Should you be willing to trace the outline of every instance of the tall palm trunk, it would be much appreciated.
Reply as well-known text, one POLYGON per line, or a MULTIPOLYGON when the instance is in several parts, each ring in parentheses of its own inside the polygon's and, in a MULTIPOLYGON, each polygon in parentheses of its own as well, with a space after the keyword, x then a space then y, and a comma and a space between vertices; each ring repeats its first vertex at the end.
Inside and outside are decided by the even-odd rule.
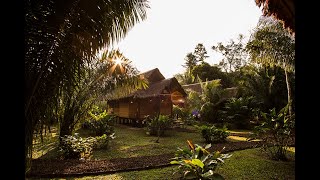
POLYGON ((286 80, 287 89, 287 93, 289 106, 289 115, 292 116, 292 106, 291 93, 291 89, 289 79, 288 71, 285 69, 284 68, 286 80))

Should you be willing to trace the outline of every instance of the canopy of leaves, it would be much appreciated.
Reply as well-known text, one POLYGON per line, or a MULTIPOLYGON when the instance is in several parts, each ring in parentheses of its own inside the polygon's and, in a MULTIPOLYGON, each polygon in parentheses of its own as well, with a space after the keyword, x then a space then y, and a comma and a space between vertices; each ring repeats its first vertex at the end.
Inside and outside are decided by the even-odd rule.
POLYGON ((229 43, 225 45, 220 42, 215 46, 212 46, 212 50, 213 50, 222 54, 223 58, 219 64, 226 72, 233 72, 239 70, 242 66, 246 65, 247 55, 246 50, 245 52, 245 47, 242 41, 243 41, 244 37, 241 33, 240 35, 239 33, 238 42, 235 42, 232 38, 229 43))
POLYGON ((216 79, 221 79, 221 85, 224 87, 231 87, 232 85, 231 78, 230 80, 231 75, 225 72, 221 71, 221 68, 218 66, 214 65, 212 66, 206 62, 202 62, 201 64, 197 65, 193 68, 191 72, 194 77, 198 77, 202 80, 200 81, 210 81, 216 79))
POLYGON ((240 81, 240 85, 243 89, 243 96, 254 96, 259 106, 262 110, 266 110, 270 109, 274 107, 278 110, 282 108, 287 102, 285 76, 284 72, 281 68, 277 67, 271 68, 272 67, 260 66, 249 65, 242 68, 241 71, 240 81))
POLYGON ((277 21, 270 19, 261 19, 252 36, 250 40, 247 44, 246 48, 250 55, 250 59, 254 62, 272 66, 278 66, 289 71, 294 71, 295 59, 295 40, 286 29, 284 29, 281 23, 277 21))
POLYGON ((195 48, 194 51, 194 56, 195 56, 197 61, 200 62, 204 62, 205 59, 209 57, 207 54, 206 48, 205 47, 202 43, 198 43, 195 48))

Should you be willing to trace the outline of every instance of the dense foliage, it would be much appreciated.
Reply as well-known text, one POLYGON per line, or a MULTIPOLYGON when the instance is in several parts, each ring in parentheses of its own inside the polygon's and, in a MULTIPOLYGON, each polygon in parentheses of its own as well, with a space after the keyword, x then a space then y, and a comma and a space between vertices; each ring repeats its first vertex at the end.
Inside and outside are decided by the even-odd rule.
POLYGON ((73 135, 75 136, 70 135, 66 135, 63 137, 61 137, 61 142, 59 146, 60 152, 63 158, 66 159, 88 159, 91 155, 93 150, 96 149, 107 148, 110 140, 115 138, 114 133, 110 135, 102 134, 104 135, 100 136, 83 138, 78 136, 78 134, 73 135))
POLYGON ((249 42, 247 43, 246 48, 250 55, 250 60, 256 63, 269 66, 276 66, 282 68, 284 71, 286 81, 287 89, 287 102, 289 105, 289 113, 291 116, 294 112, 292 105, 292 91, 291 78, 289 77, 294 77, 295 69, 295 38, 290 34, 288 30, 283 28, 282 23, 271 18, 261 18, 251 37, 249 42))
POLYGON ((64 159, 72 159, 89 158, 92 152, 94 144, 96 140, 96 139, 92 137, 84 138, 76 136, 68 135, 63 136, 65 137, 61 137, 60 150, 64 159))
POLYGON ((219 128, 213 125, 211 126, 203 125, 199 128, 201 129, 200 131, 202 136, 208 144, 211 143, 218 143, 225 142, 227 137, 231 134, 227 131, 227 127, 225 126, 224 126, 221 128, 219 128))
POLYGON ((223 99, 223 92, 225 91, 221 86, 220 80, 213 80, 213 81, 201 83, 202 92, 201 96, 202 102, 201 108, 200 110, 201 120, 204 121, 212 123, 219 123, 223 120, 221 118, 221 114, 220 110, 224 107, 225 100, 227 99, 223 99))
POLYGON ((233 127, 239 129, 250 129, 252 125, 251 122, 253 118, 252 117, 253 109, 256 107, 254 101, 253 103, 254 98, 251 96, 247 97, 232 98, 228 100, 227 101, 225 105, 225 111, 223 111, 224 115, 225 117, 226 115, 226 122, 227 122, 234 125, 233 127))
POLYGON ((251 139, 262 139, 263 143, 262 149, 269 154, 272 159, 279 160, 287 160, 287 153, 286 148, 294 143, 295 129, 295 119, 294 115, 290 116, 288 113, 288 109, 289 105, 287 105, 278 112, 276 112, 275 108, 271 109, 269 113, 260 112, 261 117, 260 121, 260 125, 255 127, 253 135, 251 139))
POLYGON ((107 114, 106 110, 102 111, 102 113, 100 109, 100 112, 93 112, 91 111, 89 112, 90 118, 83 123, 82 126, 85 130, 86 129, 90 130, 92 135, 95 136, 101 136, 104 134, 109 135, 113 133, 114 133, 114 128, 113 126, 115 122, 115 116, 108 114, 107 114))

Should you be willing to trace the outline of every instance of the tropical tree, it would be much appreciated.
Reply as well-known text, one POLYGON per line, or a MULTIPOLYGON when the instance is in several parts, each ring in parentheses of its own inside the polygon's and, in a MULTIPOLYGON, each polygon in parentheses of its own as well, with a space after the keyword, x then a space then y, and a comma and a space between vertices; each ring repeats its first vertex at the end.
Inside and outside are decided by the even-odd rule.
POLYGON ((182 66, 186 68, 188 70, 192 70, 194 66, 195 67, 197 65, 198 61, 196 58, 196 56, 192 53, 191 52, 187 54, 184 60, 185 60, 185 64, 183 65, 182 66))
POLYGON ((216 79, 221 79, 221 85, 224 87, 230 87, 232 86, 232 82, 231 79, 232 75, 228 75, 228 73, 221 71, 221 69, 219 66, 215 65, 212 66, 206 62, 202 62, 194 67, 191 72, 194 77, 198 77, 202 80, 200 81, 210 81, 216 79))
POLYGON ((223 107, 224 103, 222 96, 224 90, 221 86, 221 81, 222 80, 218 79, 217 80, 213 80, 209 82, 208 81, 204 82, 199 81, 201 86, 202 92, 201 97, 202 103, 203 101, 200 111, 201 117, 204 121, 213 122, 217 122, 218 120, 220 109, 223 107))
POLYGON ((254 96, 255 101, 256 101, 259 109, 263 111, 267 111, 270 109, 275 108, 278 112, 282 108, 287 104, 287 97, 284 70, 278 67, 273 67, 263 66, 255 64, 251 64, 241 68, 241 74, 239 78, 239 88, 242 92, 242 96, 254 96))
POLYGON ((232 38, 229 43, 225 45, 220 42, 218 42, 216 46, 212 46, 212 50, 222 54, 225 57, 220 61, 219 65, 227 72, 232 72, 237 71, 243 66, 247 64, 247 54, 245 50, 245 46, 243 42, 244 38, 243 34, 239 34, 238 38, 238 42, 235 42, 232 38))
MULTIPOLYGON (((276 66, 280 67, 284 70, 286 79, 287 89, 288 103, 292 105, 292 100, 290 80, 290 73, 294 74, 295 70, 294 66, 295 56, 295 41, 294 37, 290 34, 288 30, 284 29, 282 24, 278 21, 271 18, 261 18, 251 38, 246 47, 250 55, 251 61, 262 64, 270 66, 276 66)), ((289 105, 289 115, 292 115, 292 107, 293 106, 289 105)))
POLYGON ((209 57, 207 54, 207 52, 204 45, 202 43, 198 43, 195 48, 194 51, 194 53, 193 53, 197 61, 198 62, 203 63, 205 59, 209 57))
POLYGON ((25 3, 25 65, 25 110, 24 114, 25 128, 25 143, 26 173, 29 169, 32 156, 32 149, 33 133, 38 123, 46 120, 53 115, 52 109, 57 108, 58 100, 62 92, 70 92, 77 87, 85 73, 82 69, 95 58, 96 53, 104 47, 110 47, 115 43, 122 39, 133 26, 146 18, 146 10, 148 6, 147 0, 134 0, 130 1, 124 0, 111 1, 95 0, 91 1, 81 0, 77 0, 65 1, 61 0, 51 1, 45 1, 27 0, 25 3))
POLYGON ((187 70, 183 73, 179 73, 175 75, 174 76, 181 85, 192 84, 192 83, 196 83, 196 79, 195 76, 192 75, 191 70, 187 70))

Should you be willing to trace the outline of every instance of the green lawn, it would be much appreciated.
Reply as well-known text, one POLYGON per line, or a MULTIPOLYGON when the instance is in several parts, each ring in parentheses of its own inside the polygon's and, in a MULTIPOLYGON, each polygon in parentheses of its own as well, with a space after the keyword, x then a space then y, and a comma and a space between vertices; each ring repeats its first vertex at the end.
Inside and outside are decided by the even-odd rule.
POLYGON ((104 159, 121 158, 143 156, 154 155, 158 155, 168 153, 174 153, 177 149, 177 147, 187 147, 187 140, 192 140, 194 143, 203 145, 204 141, 199 133, 182 132, 178 132, 173 130, 169 130, 165 132, 165 136, 160 138, 159 143, 155 143, 157 137, 146 135, 144 128, 137 128, 120 125, 117 125, 115 128, 116 139, 111 141, 108 150, 99 150, 93 152, 92 159, 104 159))
MULTIPOLYGON (((295 167, 294 152, 294 148, 290 148, 290 160, 286 162, 278 161, 274 161, 267 158, 260 150, 256 148, 257 149, 250 149, 232 152, 232 156, 228 159, 224 161, 226 162, 219 167, 216 172, 217 172, 223 176, 227 180, 270 180, 274 179, 281 180, 295 180, 295 167)), ((154 180, 179 179, 179 175, 173 175, 174 171, 177 170, 177 166, 170 166, 168 167, 138 171, 134 171, 124 172, 106 175, 90 176, 70 178, 67 179, 80 180, 89 180, 93 179, 98 180, 117 180, 121 179, 128 180, 134 179, 145 180, 143 179, 154 180)), ((56 178, 56 180, 62 180, 66 178, 56 178)), ((48 180, 47 178, 42 180, 48 180)))
MULTIPOLYGON (((94 150, 91 159, 105 159, 122 158, 142 156, 152 155, 156 155, 168 153, 174 153, 177 149, 177 147, 187 147, 187 140, 191 140, 195 143, 200 145, 204 145, 204 140, 198 132, 180 132, 173 130, 166 130, 164 137, 160 137, 159 143, 155 142, 158 137, 147 135, 144 128, 138 128, 122 125, 117 124, 115 127, 115 134, 116 138, 109 143, 109 149, 94 150)), ((48 134, 44 138, 44 142, 42 143, 39 142, 38 138, 34 145, 33 154, 33 159, 40 158, 53 158, 57 156, 58 148, 57 149, 58 142, 58 138, 56 133, 56 129, 53 129, 52 134, 48 134)), ((87 137, 89 132, 82 130, 78 130, 79 135, 83 137, 87 137)))
MULTIPOLYGON (((172 153, 176 151, 177 147, 187 147, 186 140, 191 140, 195 143, 203 145, 204 141, 199 132, 189 133, 191 132, 180 132, 172 130, 166 131, 165 136, 160 138, 160 143, 155 143, 156 137, 146 135, 144 128, 137 128, 121 125, 116 125, 115 128, 116 139, 112 140, 109 145, 109 149, 96 151, 93 152, 92 159, 104 159, 119 158, 152 155, 157 155, 167 153, 172 153)), ((226 160, 224 164, 217 169, 217 172, 221 174, 227 179, 277 179, 281 180, 290 179, 295 179, 295 163, 294 159, 295 149, 296 148, 292 147, 288 150, 290 154, 290 161, 286 162, 276 161, 271 160, 257 149, 251 149, 232 152, 232 156, 226 160)), ((177 168, 177 166, 170 166, 168 167, 138 171, 134 171, 124 172, 107 175, 91 176, 68 178, 69 179, 87 180, 92 179, 161 179, 178 179, 178 175, 172 175, 177 168)), ((38 138, 34 146, 34 158, 42 157, 47 158, 52 158, 56 154, 57 136, 54 128, 53 134, 48 134, 44 139, 44 144, 40 144, 38 138)), ((245 137, 229 136, 227 140, 234 141, 244 141, 245 137)), ((80 135, 87 136, 87 131, 78 131, 80 135)), ((62 178, 54 178, 58 180, 62 178)), ((242 132, 247 133, 249 132, 242 131, 242 132)))

